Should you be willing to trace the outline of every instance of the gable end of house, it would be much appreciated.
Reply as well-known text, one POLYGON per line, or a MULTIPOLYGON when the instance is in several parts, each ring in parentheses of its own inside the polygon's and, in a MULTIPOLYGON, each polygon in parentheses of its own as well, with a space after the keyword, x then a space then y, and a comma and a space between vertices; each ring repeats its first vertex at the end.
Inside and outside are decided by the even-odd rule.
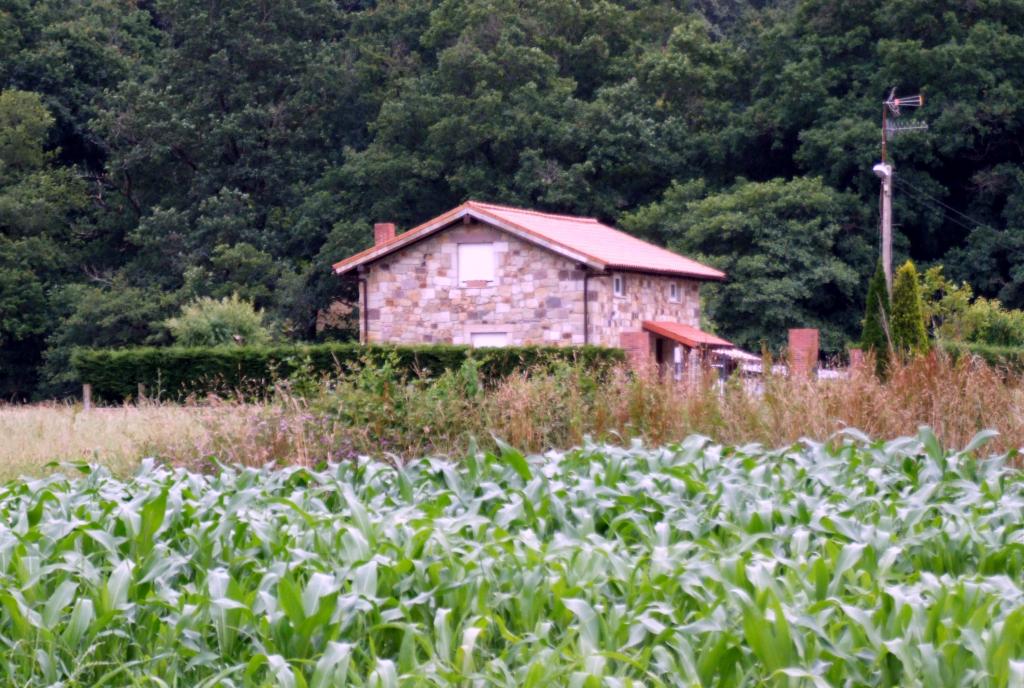
POLYGON ((725 273, 637 238, 606 225, 593 218, 560 215, 472 201, 467 202, 404 233, 395 235, 333 265, 334 274, 341 275, 376 261, 446 229, 459 222, 476 221, 504 231, 518 238, 546 249, 567 259, 596 271, 620 270, 624 271, 675 276, 701 280, 724 280, 725 273))

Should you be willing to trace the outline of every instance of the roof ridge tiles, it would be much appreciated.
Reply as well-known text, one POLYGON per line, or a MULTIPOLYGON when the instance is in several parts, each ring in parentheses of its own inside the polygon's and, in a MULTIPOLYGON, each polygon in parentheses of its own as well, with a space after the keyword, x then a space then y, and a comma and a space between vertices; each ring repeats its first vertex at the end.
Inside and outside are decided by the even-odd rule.
POLYGON ((465 205, 488 209, 494 209, 514 212, 544 217, 574 221, 601 224, 597 218, 585 216, 581 216, 559 213, 553 213, 493 203, 472 200, 468 200, 465 205))

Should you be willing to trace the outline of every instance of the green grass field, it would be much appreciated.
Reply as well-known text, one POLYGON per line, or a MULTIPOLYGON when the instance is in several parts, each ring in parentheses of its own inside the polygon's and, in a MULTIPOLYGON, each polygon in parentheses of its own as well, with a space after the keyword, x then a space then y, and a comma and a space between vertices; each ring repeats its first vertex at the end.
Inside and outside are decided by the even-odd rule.
POLYGON ((138 476, 123 481, 100 469, 74 479, 55 476, 0 486, 0 684, 23 686, 715 686, 1020 686, 1024 678, 1024 479, 1001 458, 974 458, 976 448, 945 453, 930 431, 882 445, 851 436, 837 447, 807 444, 776 452, 719 446, 697 437, 663 449, 597 447, 525 458, 514 451, 456 461, 420 460, 398 469, 376 461, 324 469, 227 469, 207 475, 144 464, 138 476))

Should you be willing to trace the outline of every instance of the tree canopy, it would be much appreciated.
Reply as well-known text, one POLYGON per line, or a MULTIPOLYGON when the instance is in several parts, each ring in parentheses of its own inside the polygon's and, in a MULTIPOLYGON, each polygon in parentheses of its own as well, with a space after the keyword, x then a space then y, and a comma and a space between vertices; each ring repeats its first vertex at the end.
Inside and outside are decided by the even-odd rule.
POLYGON ((798 177, 788 181, 779 179, 759 183, 743 180, 723 191, 711 192, 699 181, 671 187, 660 201, 626 217, 624 225, 647 235, 658 231, 672 250, 703 260, 725 271, 729 281, 704 287, 706 306, 720 332, 739 346, 759 350, 761 340, 778 349, 786 340, 788 327, 820 327, 823 348, 833 350, 843 347, 848 332, 855 327, 860 315, 856 305, 862 288, 861 264, 870 259, 870 251, 859 228, 859 210, 853 198, 824 184, 819 178, 798 177))
POLYGON ((331 275, 329 264, 370 244, 375 220, 410 225, 470 198, 591 215, 725 268, 731 281, 708 290, 706 311, 723 335, 746 345, 781 345, 786 326, 820 326, 824 349, 836 351, 858 336, 868 279, 876 263, 877 181, 869 170, 878 157, 880 103, 892 87, 925 94, 928 131, 896 138, 889 147, 895 167, 896 253, 925 267, 942 262, 953 280, 1015 309, 1024 306, 1024 19, 1024 0, 978 3, 908 0, 521 0, 306 0, 202 2, 195 0, 0 0, 0 395, 16 399, 69 392, 65 363, 72 347, 166 342, 165 321, 196 298, 222 299, 236 293, 262 310, 275 330, 302 339, 348 336, 349 330, 317 330, 317 313, 339 297, 351 298, 354 286, 331 275))

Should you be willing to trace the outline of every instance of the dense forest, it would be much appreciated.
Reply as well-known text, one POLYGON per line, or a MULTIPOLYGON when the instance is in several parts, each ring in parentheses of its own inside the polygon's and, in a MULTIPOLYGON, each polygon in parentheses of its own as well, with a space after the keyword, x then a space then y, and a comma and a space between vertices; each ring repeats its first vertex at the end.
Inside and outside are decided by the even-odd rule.
POLYGON ((878 184, 870 169, 879 157, 881 103, 892 88, 927 96, 919 116, 931 129, 892 140, 898 257, 944 266, 947 275, 1011 306, 1024 307, 1024 0, 380 0, 0 0, 0 396, 9 400, 69 391, 68 353, 75 347, 167 342, 166 320, 196 297, 238 295, 264 309, 282 338, 317 339, 351 337, 350 326, 318 327, 318 312, 353 288, 329 272, 330 263, 370 244, 374 220, 409 226, 470 198, 594 216, 728 270, 731 281, 707 291, 706 312, 716 330, 748 347, 781 343, 788 326, 820 326, 826 350, 839 350, 858 335, 867 283, 877 261, 878 184))

